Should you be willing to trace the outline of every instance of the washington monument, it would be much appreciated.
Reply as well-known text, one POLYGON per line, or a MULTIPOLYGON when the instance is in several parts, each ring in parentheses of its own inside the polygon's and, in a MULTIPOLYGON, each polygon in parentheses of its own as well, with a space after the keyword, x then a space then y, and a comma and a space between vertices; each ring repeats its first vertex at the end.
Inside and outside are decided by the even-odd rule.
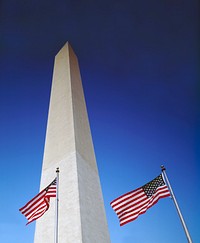
MULTIPOLYGON (((107 224, 101 188, 95 156, 88 118, 78 63, 77 58, 69 44, 67 42, 56 56, 55 60, 50 100, 44 152, 40 188, 45 188, 56 176, 56 168, 59 167, 59 205, 58 228, 58 243, 109 243, 110 239, 107 224)), ((54 243, 55 213, 55 200, 51 200, 50 207, 48 211, 36 222, 36 226, 34 243, 54 243)))

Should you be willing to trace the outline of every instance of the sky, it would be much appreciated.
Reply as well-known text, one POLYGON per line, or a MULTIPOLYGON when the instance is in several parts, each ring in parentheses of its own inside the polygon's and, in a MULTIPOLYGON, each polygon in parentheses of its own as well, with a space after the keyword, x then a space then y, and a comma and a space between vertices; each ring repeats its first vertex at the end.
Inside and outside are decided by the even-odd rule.
POLYGON ((120 228, 117 218, 109 203, 117 197, 143 185, 161 173, 160 167, 163 163, 194 243, 200 241, 199 225, 200 205, 199 183, 200 137, 200 86, 198 78, 198 10, 197 1, 193 0, 156 1, 138 0, 133 1, 105 0, 98 1, 84 0, 77 1, 51 0, 47 1, 31 0, 27 1, 1 0, 0 5, 0 147, 1 185, 0 242, 9 243, 33 243, 35 223, 25 226, 26 220, 18 209, 38 193, 40 179, 49 101, 53 69, 54 57, 64 44, 69 41, 78 57, 101 183, 111 241, 113 243, 183 243, 187 241, 173 202, 170 198, 163 199, 136 220, 120 228))

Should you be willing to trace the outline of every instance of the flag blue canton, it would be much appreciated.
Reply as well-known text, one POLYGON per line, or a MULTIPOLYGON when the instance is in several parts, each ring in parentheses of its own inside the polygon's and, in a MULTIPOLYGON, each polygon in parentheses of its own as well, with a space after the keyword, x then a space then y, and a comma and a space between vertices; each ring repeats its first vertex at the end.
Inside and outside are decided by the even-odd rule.
POLYGON ((165 184, 165 183, 163 179, 162 175, 160 175, 158 176, 154 179, 148 183, 143 186, 142 187, 147 196, 147 197, 151 197, 155 192, 158 187, 166 185, 165 184))

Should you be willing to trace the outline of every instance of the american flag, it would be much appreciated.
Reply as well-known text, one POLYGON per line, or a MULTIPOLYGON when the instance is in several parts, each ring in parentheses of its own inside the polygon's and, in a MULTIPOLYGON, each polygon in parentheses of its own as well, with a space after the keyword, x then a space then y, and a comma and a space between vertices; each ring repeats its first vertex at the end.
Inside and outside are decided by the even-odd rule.
POLYGON ((50 199, 52 197, 56 197, 56 179, 54 179, 50 184, 32 199, 24 206, 18 210, 27 218, 28 222, 26 223, 28 224, 39 218, 49 209, 50 199))
POLYGON ((163 174, 161 174, 148 183, 143 186, 125 194, 117 198, 110 203, 112 208, 116 213, 118 217, 120 222, 120 226, 122 226, 134 220, 140 215, 144 213, 151 207, 159 201, 159 199, 164 198, 170 196, 170 192, 163 178, 163 174))

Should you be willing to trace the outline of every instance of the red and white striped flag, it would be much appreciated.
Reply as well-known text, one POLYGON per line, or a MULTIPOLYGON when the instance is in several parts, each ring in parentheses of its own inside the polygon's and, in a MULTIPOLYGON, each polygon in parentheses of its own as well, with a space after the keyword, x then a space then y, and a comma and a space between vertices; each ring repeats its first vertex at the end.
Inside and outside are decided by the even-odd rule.
POLYGON ((56 179, 54 179, 50 184, 32 199, 24 206, 18 210, 27 218, 28 222, 27 225, 40 217, 49 209, 50 199, 52 197, 56 197, 56 179))
POLYGON ((112 208, 113 208, 116 213, 118 217, 120 222, 120 226, 122 226, 129 222, 130 222, 136 219, 139 215, 144 213, 151 207, 158 202, 159 199, 164 198, 170 196, 170 192, 163 178, 162 174, 160 174, 160 175, 148 183, 141 187, 125 194, 114 200, 110 203, 112 208))

